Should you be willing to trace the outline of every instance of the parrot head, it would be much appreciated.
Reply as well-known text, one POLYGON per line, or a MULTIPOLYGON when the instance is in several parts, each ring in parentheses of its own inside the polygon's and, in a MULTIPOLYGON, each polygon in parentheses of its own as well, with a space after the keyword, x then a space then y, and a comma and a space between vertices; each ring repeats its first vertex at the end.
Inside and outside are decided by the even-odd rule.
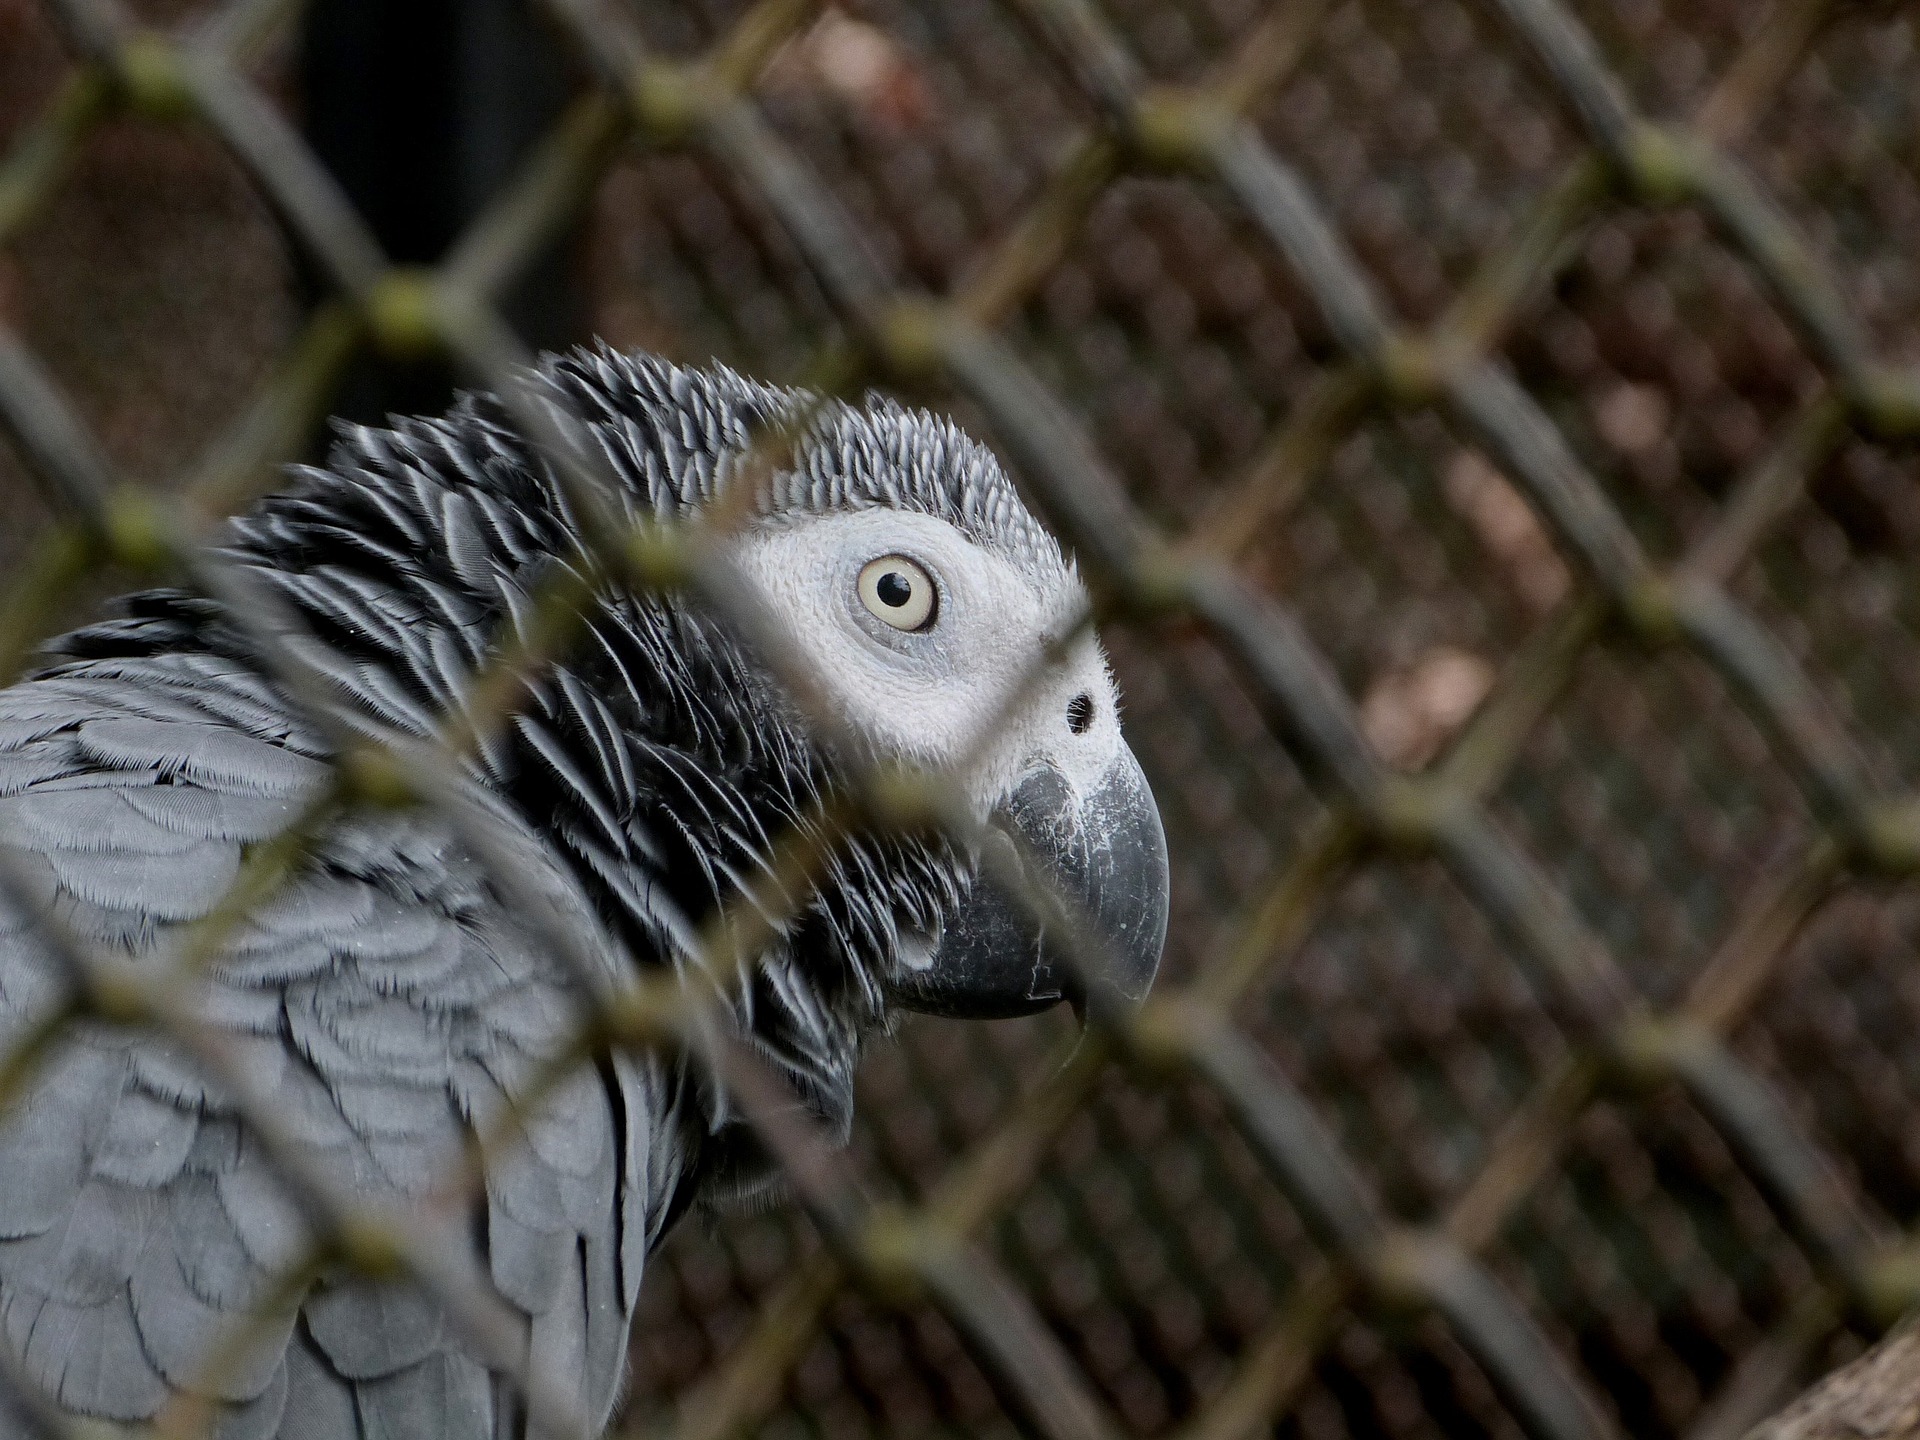
POLYGON ((841 724, 872 757, 956 779, 979 823, 968 895, 931 933, 903 932, 889 984, 895 1002, 911 1010, 963 1018, 1021 1016, 1067 999, 1078 1006, 1143 998, 1157 970, 1167 921, 1168 863, 1165 837, 1151 789, 1121 730, 1118 689, 1097 640, 1084 623, 1089 599, 1079 578, 985 450, 931 416, 874 403, 846 414, 803 457, 789 496, 820 492, 816 474, 872 476, 869 489, 846 486, 829 506, 783 505, 738 541, 734 556, 795 635, 841 724), (1047 932, 1045 896, 1062 902, 1055 921, 1091 927, 1080 939, 1047 932), (874 462, 857 470, 849 456, 874 462))
MULTIPOLYGON (((844 872, 827 903, 843 905, 828 929, 882 936, 882 943, 827 946, 864 957, 842 967, 837 1000, 825 999, 823 966, 768 987, 770 1004, 796 1020, 783 1052, 845 1053, 840 1042, 805 1037, 818 1019, 845 1035, 896 1008, 961 1018, 1016 1017, 1065 1001, 1082 1008, 1143 998, 1157 969, 1166 929, 1169 874, 1165 838, 1151 789, 1121 730, 1118 690, 1097 639, 1086 624, 1088 594, 1074 566, 1026 505, 993 454, 947 420, 872 394, 856 405, 751 381, 721 367, 695 371, 600 347, 557 358, 540 375, 556 402, 583 419, 622 481, 634 514, 672 520, 698 515, 735 483, 752 485, 749 505, 732 496, 722 546, 733 575, 751 587, 841 738, 860 753, 817 760, 827 776, 850 761, 940 773, 960 788, 974 820, 958 863, 868 854, 861 879, 844 872)), ((772 699, 783 688, 737 656, 736 641, 719 636, 675 651, 673 669, 692 647, 723 663, 701 684, 675 688, 674 705, 726 712, 741 734, 783 737, 781 753, 818 751, 815 719, 772 699)))

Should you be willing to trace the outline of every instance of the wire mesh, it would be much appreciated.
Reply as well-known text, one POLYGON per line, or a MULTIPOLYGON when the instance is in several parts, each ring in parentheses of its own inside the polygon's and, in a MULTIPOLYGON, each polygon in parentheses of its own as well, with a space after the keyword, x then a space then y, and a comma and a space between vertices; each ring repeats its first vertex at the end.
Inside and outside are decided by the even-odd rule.
MULTIPOLYGON (((800 1209, 686 1230, 656 1257, 635 1331, 630 1433, 1383 1434, 1738 1434, 1811 1367, 1914 1300, 1913 995, 1916 729, 1913 270, 1900 238, 1914 211, 1911 21, 1803 0, 1762 5, 1277 3, 1006 3, 648 8, 548 0, 587 77, 555 132, 440 265, 391 267, 258 79, 258 58, 299 7, 260 0, 134 18, 109 0, 51 0, 0 11, 20 37, 0 182, 0 241, 17 252, 130 133, 180 123, 213 141, 114 206, 133 224, 181 190, 224 193, 242 255, 265 256, 263 205, 331 287, 310 315, 234 313, 185 367, 234 414, 202 453, 183 437, 115 466, 158 422, 93 434, 66 391, 125 388, 86 369, 85 327, 51 354, 0 283, 0 416, 57 518, 17 569, 0 634, 9 676, 101 565, 185 573, 218 596, 241 594, 199 542, 299 449, 353 353, 442 351, 509 397, 520 351, 495 302, 548 236, 584 212, 612 338, 849 391, 876 382, 935 397, 989 437, 1092 574, 1176 853, 1174 939, 1157 995, 1079 1045, 1057 1025, 919 1026, 867 1068, 853 1150, 838 1159, 787 1121, 767 1078, 658 992, 614 993, 583 1045, 694 1044, 723 1073, 788 1171, 800 1209)), ((303 1191, 334 1259, 412 1271, 508 1369, 488 1296, 424 1221, 363 1213, 254 1105, 247 1116, 303 1191)), ((334 806, 392 800, 398 762, 421 801, 459 809, 446 758, 355 743, 325 803, 241 876, 241 899, 272 883, 334 806)), ((696 534, 629 535, 602 516, 593 558, 620 582, 733 606, 696 534)), ((117 983, 75 949, 76 1007, 169 1028, 245 1097, 216 1040, 165 983, 117 983)), ((571 594, 554 594, 549 629, 503 660, 449 745, 500 721, 522 674, 564 645, 571 594)), ((598 482, 552 423, 519 415, 588 509, 598 482)), ((262 635, 292 693, 313 689, 267 621, 262 635)), ((556 933, 554 946, 590 970, 595 937, 556 933)))

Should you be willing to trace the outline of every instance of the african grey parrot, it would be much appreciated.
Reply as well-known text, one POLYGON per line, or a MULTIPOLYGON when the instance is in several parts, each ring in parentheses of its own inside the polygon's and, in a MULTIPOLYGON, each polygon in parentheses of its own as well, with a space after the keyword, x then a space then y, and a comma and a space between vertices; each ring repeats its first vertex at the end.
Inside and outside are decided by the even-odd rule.
MULTIPOLYGON (((683 517, 711 500, 767 425, 806 413, 800 436, 728 544, 733 568, 781 613, 839 721, 840 743, 823 745, 731 628, 687 602, 605 592, 568 658, 538 672, 527 704, 472 763, 465 784, 511 838, 523 880, 614 938, 603 963, 685 973, 700 925, 760 873, 777 838, 844 780, 850 756, 953 768, 978 818, 1025 836, 1102 928, 1113 971, 1090 980, 1138 997, 1156 970, 1166 922, 1167 860, 1157 810, 1118 726, 1114 685, 1092 636, 1057 645, 1086 600, 1076 575, 988 453, 947 422, 875 398, 859 408, 596 347, 545 360, 527 383, 586 427, 633 517, 683 517), (1005 701, 1051 643, 1056 659, 1017 707, 1005 701)), ((513 1390, 418 1289, 326 1271, 287 1290, 283 1274, 308 1241, 304 1220, 223 1089, 159 1037, 89 1021, 53 1048, 0 1128, 0 1308, 6 1346, 42 1392, 75 1414, 138 1423, 184 1392, 216 1395, 225 1440, 496 1440, 535 1428, 513 1390), (204 1351, 239 1319, 253 1339, 243 1366, 208 1377, 204 1351)), ((402 808, 334 821, 289 885, 247 916, 191 998, 292 1133, 359 1194, 402 1203, 428 1193, 572 1030, 577 984, 435 811, 402 808)), ((224 894, 247 848, 277 834, 323 784, 330 752, 217 603, 183 590, 152 590, 56 643, 38 674, 0 694, 0 835, 42 906, 110 958, 156 966, 224 894)), ((481 394, 441 418, 343 430, 326 468, 307 468, 231 525, 222 549, 297 612, 344 715, 371 732, 430 735, 553 569, 577 558, 580 534, 559 486, 495 400, 481 394)), ((614 1408, 642 1264, 678 1214, 755 1188, 768 1168, 716 1086, 684 1058, 625 1052, 583 1069, 534 1111, 523 1140, 490 1157, 469 1218, 475 1264, 520 1319, 528 1365, 598 1425, 614 1408)), ((727 1001, 740 1030, 826 1124, 845 1134, 860 1042, 902 1008, 966 1017, 1030 1013, 1074 985, 1020 905, 985 880, 967 844, 894 835, 848 842, 807 907, 750 966, 727 1001)), ((0 1045, 60 1004, 63 982, 28 904, 0 897, 0 1045)))

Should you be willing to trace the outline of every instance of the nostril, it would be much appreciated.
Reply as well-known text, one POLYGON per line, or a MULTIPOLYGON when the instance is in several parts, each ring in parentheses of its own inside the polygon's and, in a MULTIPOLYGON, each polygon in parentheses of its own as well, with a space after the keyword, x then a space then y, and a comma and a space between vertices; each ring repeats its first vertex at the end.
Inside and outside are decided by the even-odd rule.
POLYGON ((1094 702, 1090 694, 1083 692, 1074 697, 1068 704, 1066 712, 1067 723, 1071 732, 1076 735, 1084 734, 1092 725, 1095 714, 1094 702))

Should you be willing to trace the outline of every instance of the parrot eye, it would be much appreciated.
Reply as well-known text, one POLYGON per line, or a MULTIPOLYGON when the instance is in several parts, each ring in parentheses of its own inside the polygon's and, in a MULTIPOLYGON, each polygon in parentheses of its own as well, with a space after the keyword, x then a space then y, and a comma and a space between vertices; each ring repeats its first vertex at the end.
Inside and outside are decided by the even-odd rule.
POLYGON ((893 628, 907 632, 924 630, 934 622, 936 606, 936 589, 930 576, 919 564, 901 555, 891 554, 870 561, 863 568, 857 581, 860 601, 869 612, 893 628))

